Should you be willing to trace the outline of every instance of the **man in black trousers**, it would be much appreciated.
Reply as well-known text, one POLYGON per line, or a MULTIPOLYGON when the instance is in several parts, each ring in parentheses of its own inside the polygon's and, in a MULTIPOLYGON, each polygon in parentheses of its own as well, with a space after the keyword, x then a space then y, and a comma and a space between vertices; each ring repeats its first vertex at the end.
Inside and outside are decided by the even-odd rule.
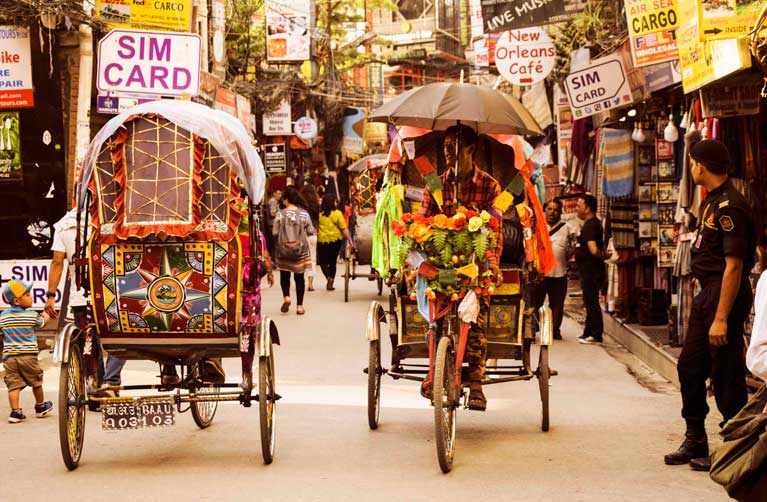
POLYGON ((706 380, 711 376, 717 406, 725 422, 737 414, 747 401, 744 353, 744 323, 750 311, 753 300, 748 275, 754 263, 755 241, 751 210, 745 198, 734 187, 728 177, 729 155, 725 145, 716 140, 702 140, 690 149, 692 177, 696 184, 702 186, 707 190, 691 251, 691 267, 702 288, 693 301, 688 334, 677 364, 682 397, 682 415, 686 423, 686 438, 678 450, 663 457, 666 464, 677 465, 689 463, 694 470, 709 471, 710 461, 705 423, 708 412, 706 380))
POLYGON ((605 254, 603 232, 600 220, 596 217, 597 201, 593 195, 583 194, 577 200, 576 210, 578 217, 585 222, 578 237, 575 253, 575 258, 580 278, 583 295, 583 300, 586 311, 586 320, 583 334, 577 339, 581 344, 601 344, 603 339, 603 325, 602 312, 599 300, 599 295, 606 278, 604 259, 610 257, 605 254))

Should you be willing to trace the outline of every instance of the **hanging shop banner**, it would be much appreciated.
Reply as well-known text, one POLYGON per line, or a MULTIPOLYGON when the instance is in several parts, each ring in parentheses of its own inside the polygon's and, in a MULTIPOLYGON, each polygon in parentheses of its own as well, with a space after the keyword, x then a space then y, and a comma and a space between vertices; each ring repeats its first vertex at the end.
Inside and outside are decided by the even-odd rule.
POLYGON ((192 0, 96 0, 95 6, 96 14, 110 29, 117 28, 152 29, 157 30, 187 32, 191 29, 192 9, 192 0))
POLYGON ((639 67, 678 59, 677 43, 674 31, 678 26, 679 20, 675 0, 625 0, 625 8, 628 24, 632 57, 634 66, 639 67))
POLYGON ((296 120, 293 130, 294 134, 300 139, 304 141, 311 141, 317 138, 318 132, 318 127, 316 121, 309 117, 305 116, 296 120))
POLYGON ((362 154, 364 146, 363 136, 366 119, 365 111, 360 108, 347 108, 343 119, 342 126, 343 133, 341 147, 342 152, 356 154, 362 154))
POLYGON ((201 40, 198 34, 115 29, 106 34, 98 43, 97 89, 105 93, 133 93, 180 97, 196 96, 199 91, 200 74, 201 40))
POLYGON ((368 88, 370 89, 372 96, 372 107, 378 107, 383 104, 384 88, 384 76, 382 63, 376 62, 372 62, 368 64, 368 88))
POLYGON ((214 104, 214 108, 225 112, 237 118, 237 94, 230 90, 223 87, 217 87, 214 104))
POLYGON ((285 143, 278 144, 264 144, 264 165, 267 172, 272 173, 285 172, 287 164, 286 149, 285 143))
POLYGON ((21 153, 19 119, 19 112, 0 112, 0 180, 22 180, 21 153))
POLYGON ((680 25, 677 31, 677 39, 682 76, 683 89, 685 93, 694 91, 708 84, 733 73, 751 66, 751 56, 746 39, 713 40, 700 42, 701 28, 697 14, 699 6, 697 0, 678 0, 678 7, 680 19, 680 25))
POLYGON ((575 119, 579 119, 631 103, 633 99, 628 79, 621 59, 617 54, 594 60, 589 66, 578 70, 570 74, 565 80, 565 87, 571 110, 575 119))
POLYGON ((0 25, 0 109, 7 109, 28 108, 34 106, 34 99, 32 75, 32 64, 30 46, 29 29, 8 25, 0 25))
POLYGON ((561 22, 565 21, 582 10, 587 2, 576 0, 481 0, 481 6, 483 21, 483 28, 485 33, 498 32, 561 22))
POLYGON ((767 0, 703 0, 698 3, 698 12, 701 29, 700 35, 702 40, 712 40, 737 38, 750 35, 762 7, 767 4, 767 0))
POLYGON ((495 48, 495 63, 499 72, 506 80, 515 85, 526 86, 532 85, 546 78, 553 69, 556 58, 556 50, 550 37, 542 28, 534 27, 516 30, 512 30, 502 33, 495 48))
POLYGON ((727 86, 710 86, 700 91, 703 117, 714 118, 755 115, 759 115, 762 84, 758 83, 756 84, 750 84, 727 86))
POLYGON ((483 35, 484 31, 483 28, 482 5, 482 0, 469 0, 470 22, 470 31, 472 39, 483 35))
POLYGON ((278 109, 271 113, 265 113, 263 116, 263 134, 268 136, 279 135, 288 135, 292 134, 291 127, 291 106, 289 100, 283 100, 278 109))
POLYGON ((311 4, 310 0, 267 0, 265 4, 266 20, 267 61, 294 61, 299 62, 310 59, 310 36, 308 28, 310 22, 311 4))
POLYGON ((246 97, 240 94, 236 94, 236 104, 237 116, 239 120, 248 131, 252 131, 252 123, 253 119, 251 109, 251 104, 250 100, 246 97))

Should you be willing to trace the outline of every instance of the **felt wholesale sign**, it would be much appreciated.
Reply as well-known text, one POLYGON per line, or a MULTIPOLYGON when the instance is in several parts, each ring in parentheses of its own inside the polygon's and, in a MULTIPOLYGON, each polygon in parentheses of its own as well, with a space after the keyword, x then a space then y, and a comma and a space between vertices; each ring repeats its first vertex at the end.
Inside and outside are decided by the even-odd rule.
POLYGON ((650 65, 677 59, 678 53, 675 31, 679 24, 679 18, 676 6, 676 0, 625 0, 625 8, 629 30, 632 59, 635 67, 650 65))

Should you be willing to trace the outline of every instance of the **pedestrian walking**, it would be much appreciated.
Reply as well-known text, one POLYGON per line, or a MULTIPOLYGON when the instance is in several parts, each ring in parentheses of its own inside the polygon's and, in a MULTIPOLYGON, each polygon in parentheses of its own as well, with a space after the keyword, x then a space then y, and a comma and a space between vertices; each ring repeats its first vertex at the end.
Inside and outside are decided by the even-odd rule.
POLYGON ((604 259, 610 256, 604 252, 603 230, 600 220, 596 217, 597 201, 593 195, 584 194, 578 197, 576 208, 577 215, 584 223, 577 240, 575 252, 575 257, 580 279, 586 313, 586 320, 583 333, 578 339, 579 343, 590 344, 598 344, 603 342, 603 324, 602 313, 599 301, 599 295, 606 278, 604 259))
POLYGON ((274 189, 267 202, 265 214, 264 216, 266 229, 265 233, 268 252, 272 255, 274 254, 274 237, 273 230, 274 220, 281 207, 283 191, 279 189, 274 189))
POLYGON ((570 225, 561 220, 562 210, 562 203, 555 198, 546 204, 545 211, 547 226, 556 262, 556 267, 545 275, 542 282, 535 287, 533 303, 536 310, 542 306, 547 296, 552 314, 553 328, 553 337, 557 340, 562 340, 561 329, 568 282, 567 275, 567 264, 574 250, 574 240, 578 237, 570 225))
POLYGON ((751 210, 744 196, 739 193, 728 178, 729 154, 724 144, 715 140, 701 140, 690 149, 690 168, 693 181, 707 190, 691 249, 691 270, 703 289, 693 299, 688 332, 677 365, 682 397, 682 415, 686 423, 685 439, 678 450, 663 457, 667 465, 689 464, 695 470, 709 471, 710 465, 709 449, 705 427, 705 419, 708 413, 706 380, 711 376, 717 407, 725 422, 735 416, 747 402, 744 353, 744 323, 750 313, 752 297, 748 276, 754 263, 755 239, 751 210))
POLYGON ((310 217, 305 208, 306 204, 301 197, 297 189, 291 186, 284 191, 285 208, 279 211, 275 218, 273 232, 275 239, 275 262, 280 271, 280 283, 284 299, 281 309, 283 313, 288 312, 291 304, 290 289, 290 279, 293 274, 296 289, 296 314, 303 315, 305 311, 303 304, 305 289, 305 273, 312 265, 308 240, 308 236, 316 233, 310 217))
POLYGON ((753 375, 767 382, 767 273, 763 272, 761 275, 757 284, 754 301, 754 320, 751 332, 751 338, 746 357, 746 365, 753 375))
MULTIPOLYGON (((301 188, 299 192, 306 205, 306 209, 309 214, 313 226, 317 230, 319 223, 319 217, 321 200, 314 186, 309 184, 305 184, 301 188)), ((317 249, 317 234, 307 236, 309 244, 312 265, 311 269, 306 272, 307 276, 307 291, 314 291, 314 270, 317 263, 316 251, 317 249)))
MULTIPOLYGON (((71 285, 69 297, 67 302, 76 326, 84 332, 92 321, 92 312, 83 289, 75 286, 75 274, 74 257, 76 249, 77 229, 77 209, 75 208, 67 212, 54 226, 54 234, 51 249, 54 254, 50 265, 48 278, 47 299, 44 309, 49 316, 56 317, 55 300, 57 288, 65 268, 65 262, 69 265, 67 271, 71 285)), ((103 361, 100 344, 97 339, 92 345, 93 356, 91 359, 96 365, 95 371, 97 386, 102 394, 108 397, 113 397, 117 394, 106 387, 121 385, 121 371, 126 361, 107 354, 106 365, 103 361)), ((60 313, 66 318, 68 311, 60 313)), ((86 234, 90 237, 90 229, 86 234)))
POLYGON ((43 373, 38 360, 38 344, 34 329, 42 328, 51 317, 45 312, 39 314, 30 308, 33 303, 31 293, 32 283, 15 280, 11 280, 2 287, 3 300, 11 306, 0 315, 0 326, 3 336, 3 349, 2 358, 5 370, 4 380, 8 391, 8 397, 11 410, 8 419, 8 423, 17 423, 27 420, 20 405, 20 391, 27 386, 31 386, 35 399, 35 410, 37 418, 42 418, 50 414, 53 408, 52 401, 44 401, 43 380, 43 373))
POLYGON ((335 195, 327 194, 323 197, 319 216, 318 237, 318 256, 320 267, 327 281, 326 288, 329 292, 335 289, 333 284, 336 273, 337 256, 345 239, 349 246, 354 247, 342 213, 338 210, 335 195))

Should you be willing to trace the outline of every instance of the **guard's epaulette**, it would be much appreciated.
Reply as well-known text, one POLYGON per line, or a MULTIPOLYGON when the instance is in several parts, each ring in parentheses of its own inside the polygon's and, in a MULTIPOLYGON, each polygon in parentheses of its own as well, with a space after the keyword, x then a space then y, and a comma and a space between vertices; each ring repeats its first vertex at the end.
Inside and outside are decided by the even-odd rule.
POLYGON ((729 200, 725 200, 718 204, 718 208, 723 208, 729 205, 729 200))

